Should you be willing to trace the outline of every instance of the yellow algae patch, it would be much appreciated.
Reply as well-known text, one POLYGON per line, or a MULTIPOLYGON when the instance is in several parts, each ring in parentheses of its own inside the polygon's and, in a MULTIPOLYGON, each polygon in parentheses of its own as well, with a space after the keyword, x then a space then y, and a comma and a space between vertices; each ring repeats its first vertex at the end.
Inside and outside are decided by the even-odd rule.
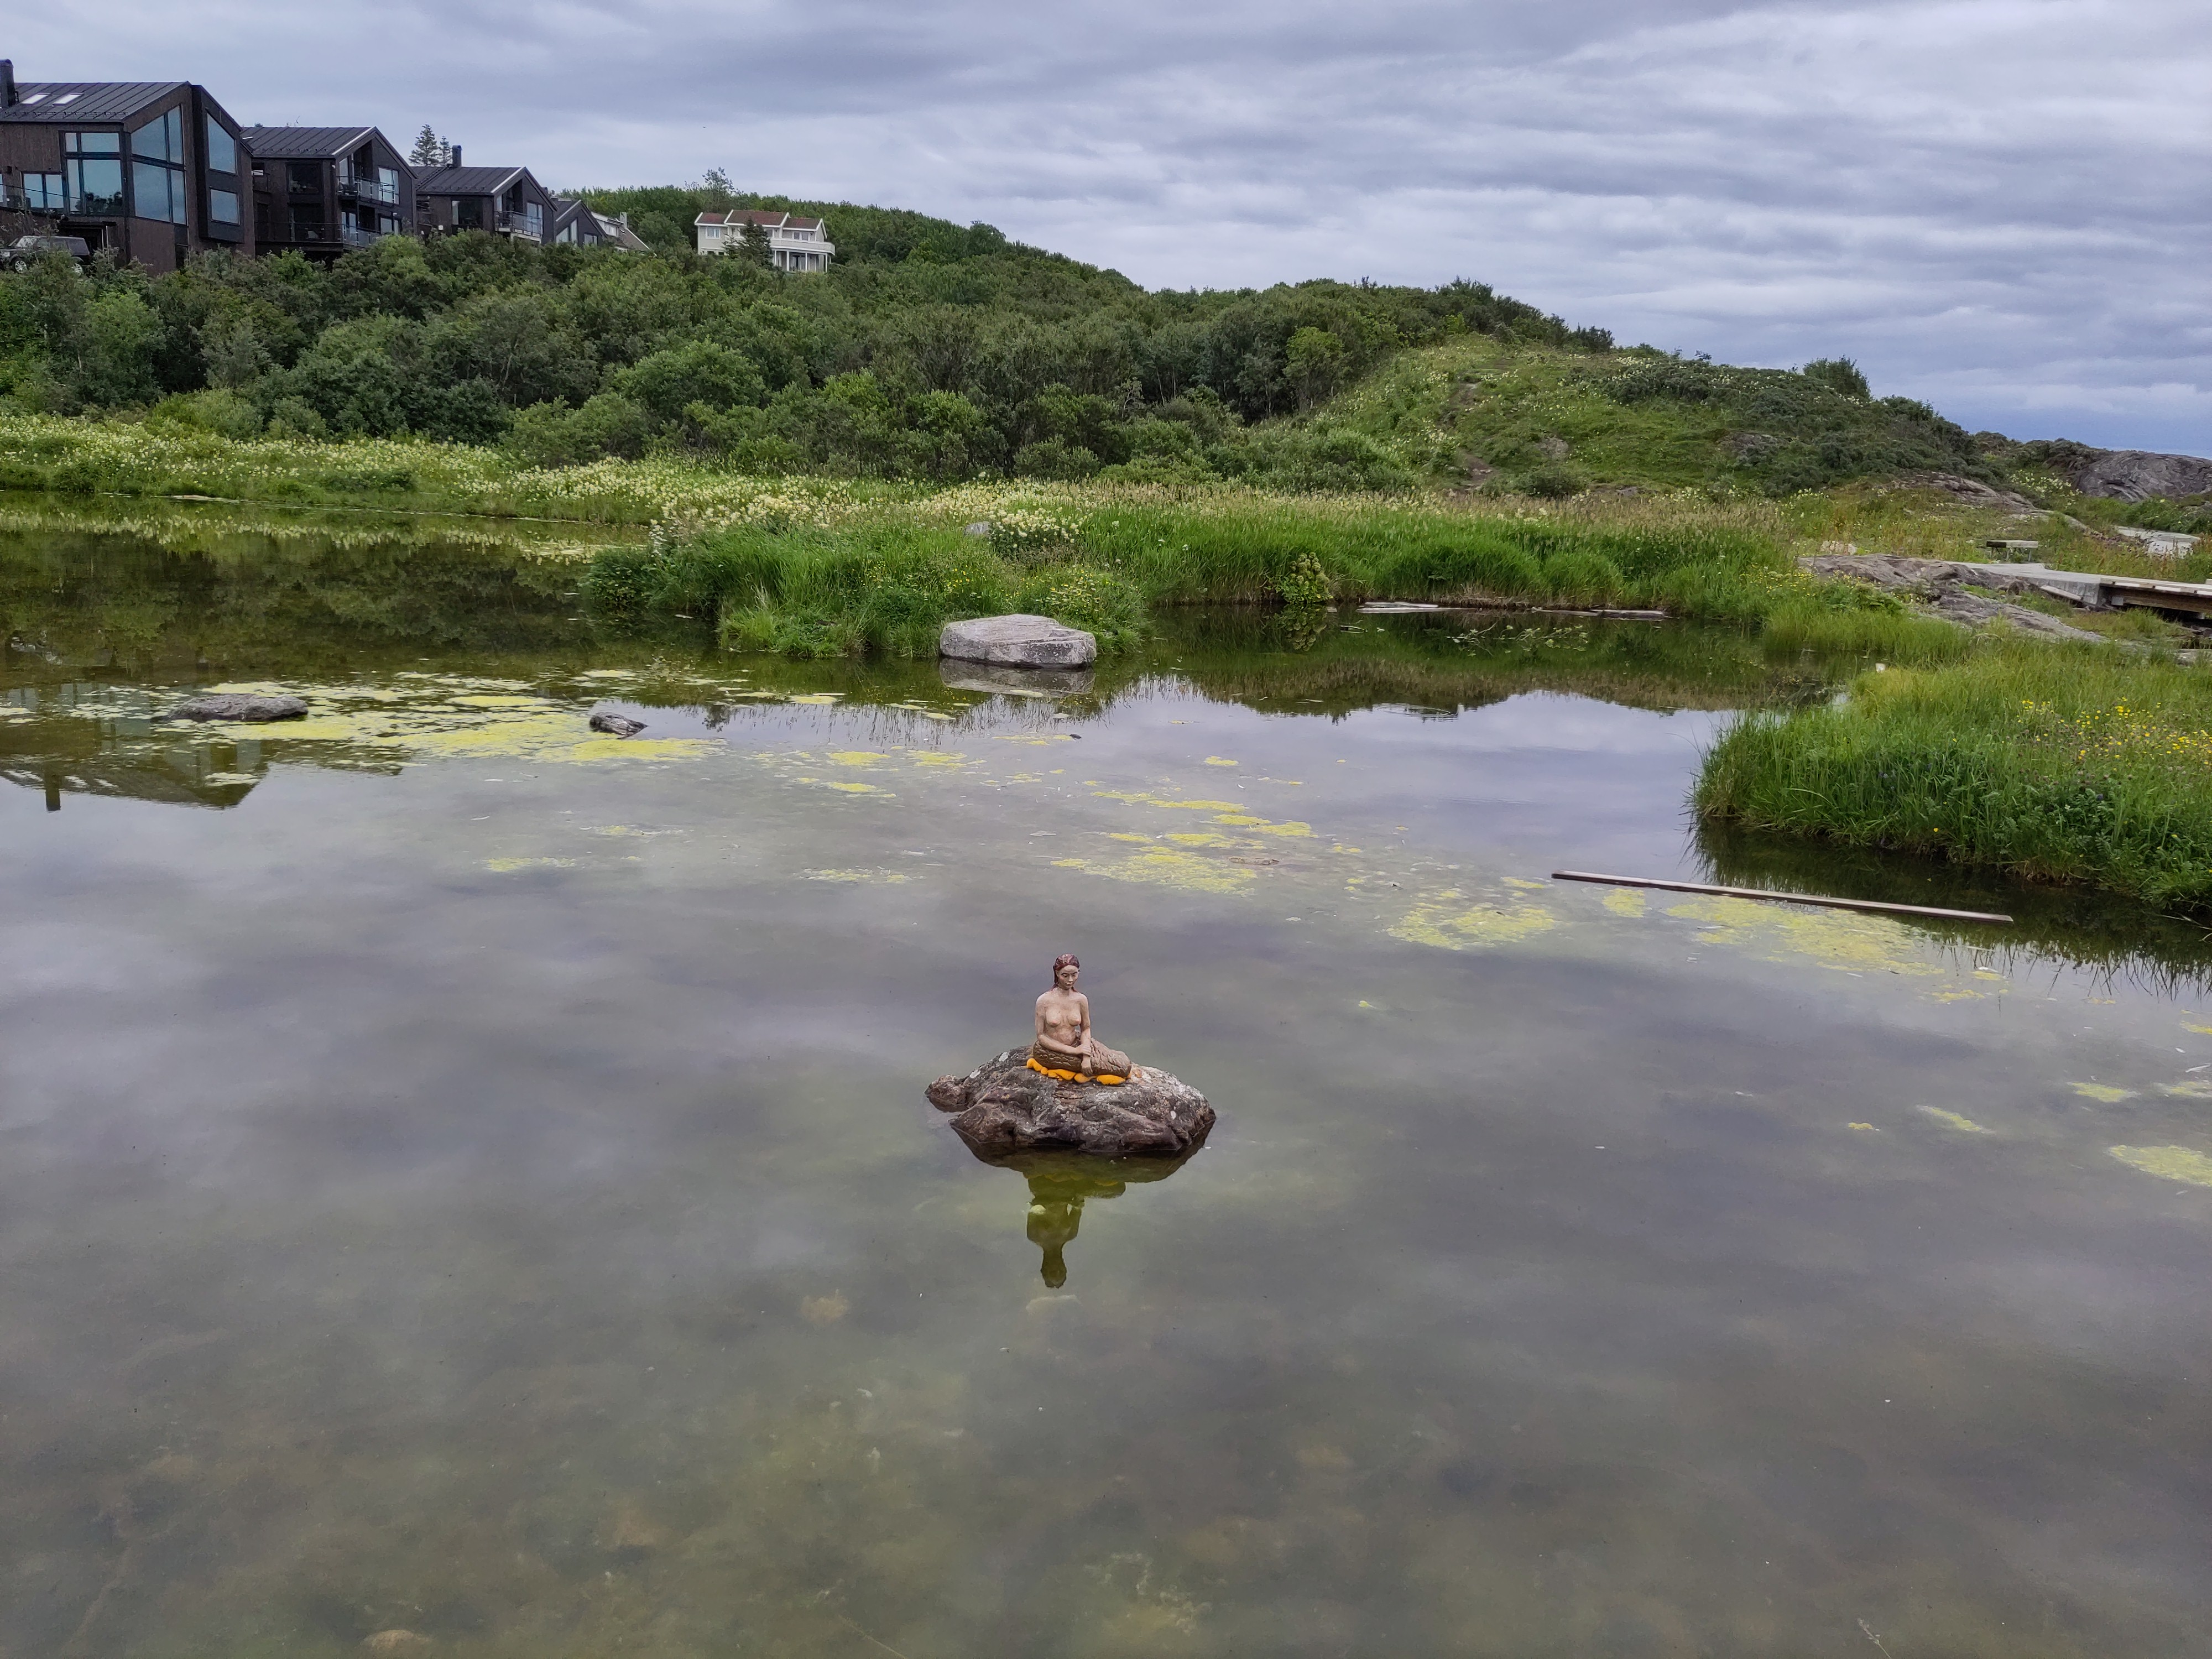
POLYGON ((878 786, 864 782, 850 781, 823 781, 823 787, 848 793, 890 793, 878 786))
POLYGON ((887 754, 876 751, 838 751, 827 754, 825 757, 830 763, 844 767, 864 769, 872 767, 890 758, 887 754))
POLYGON ((609 738, 578 743, 567 750, 552 751, 541 757, 546 760, 585 763, 614 759, 644 760, 678 760, 698 758, 720 752, 724 746, 719 740, 673 738, 663 739, 626 739, 609 738))
POLYGON ((1218 815, 1214 819, 1215 823, 1239 826, 1251 826, 1262 824, 1268 821, 1257 816, 1237 812, 1229 812, 1218 815))
POLYGON ((1697 935, 1699 943, 1779 952, 1766 957, 1778 962, 1794 956, 1809 958, 1824 967, 1846 972, 1883 971, 1917 977, 1942 975, 1942 966, 1908 955, 1918 937, 1902 924, 1880 918, 1831 911, 1804 911, 1742 899, 1717 898, 1669 907, 1667 915, 1711 924, 1710 930, 1697 935))
POLYGON ((1109 878, 1193 891, 1226 894, 1245 893, 1257 872, 1241 866, 1224 865, 1191 852, 1159 848, 1151 852, 1133 854, 1117 862, 1072 859, 1054 860, 1054 867, 1071 868, 1109 878))
POLYGON ((1231 812, 1217 815, 1212 821, 1218 823, 1249 829, 1255 833, 1291 837, 1311 838, 1313 832, 1310 824, 1298 821, 1273 823, 1260 817, 1243 813, 1231 812))
POLYGON ((1503 878, 1504 885, 1524 890, 1541 890, 1549 886, 1547 883, 1510 877, 1503 878))
POLYGON ((1163 839, 1182 845, 1197 847, 1234 847, 1249 844, 1239 842, 1233 838, 1212 832, 1170 832, 1163 839))
POLYGON ((1956 1112, 1934 1106, 1920 1105, 1916 1109, 1946 1127, 1962 1133, 1981 1134, 1988 1134, 1993 1132, 1956 1112))
POLYGON ((2185 1020, 2182 1024, 2182 1029, 2194 1034, 2203 1035, 2212 1035, 2212 1025, 2191 1023, 2185 1020))
POLYGON ((1401 940, 1451 950, 1485 949, 1521 943, 1550 931, 1558 925, 1558 918, 1542 907, 1522 902, 1509 908, 1496 905, 1478 904, 1462 909, 1466 896, 1449 889, 1433 900, 1417 905, 1389 932, 1401 940))
POLYGON ((911 878, 907 873, 880 869, 818 869, 804 872, 805 879, 843 883, 890 884, 903 883, 911 878))
POLYGON ((568 858, 536 857, 492 858, 485 861, 484 867, 489 871, 503 873, 530 868, 572 868, 578 861, 568 858))
POLYGON ((851 1303, 841 1291, 834 1291, 826 1296, 803 1297, 800 1305, 801 1316, 807 1322, 819 1326, 830 1324, 842 1319, 850 1310, 851 1303))
POLYGON ((843 694, 823 692, 793 694, 786 700, 793 704, 806 706, 831 706, 842 700, 843 694))
POLYGON ((2108 1148, 2110 1155, 2133 1168, 2152 1175, 2201 1186, 2212 1187, 2212 1157, 2182 1146, 2117 1146, 2108 1148))
POLYGON ((1109 832, 1106 838, 1127 842, 1149 844, 1151 838, 1144 835, 1125 832, 1109 832))
POLYGON ((1203 763, 1212 766, 1224 767, 1235 767, 1240 764, 1237 760, 1218 757, 1207 757, 1203 763))
POLYGON ((2160 1085, 2161 1091, 2168 1095, 2196 1098, 2212 1098, 2212 1081, 2191 1079, 2179 1083, 2160 1085))
POLYGON ((1854 1121, 1846 1125, 1848 1129, 1857 1132, 1881 1133, 1874 1124, 1860 1121, 1854 1121))
POLYGON ((1172 809, 1211 811, 1219 812, 1236 812, 1241 810, 1237 803, 1207 799, 1173 800, 1146 793, 1099 790, 1094 793, 1100 798, 1172 809))
POLYGON ((2134 1097, 2138 1091, 2089 1082, 2071 1082, 2069 1086, 2082 1097, 2107 1103, 2113 1103, 2134 1097))
POLYGON ((1647 905, 1644 893, 1632 890, 1614 889, 1608 892, 1602 902, 1606 908, 1618 915, 1631 918, 1641 918, 1646 914, 1647 905))
POLYGON ((508 695, 471 694, 454 696, 447 700, 450 704, 461 707, 494 708, 544 708, 548 706, 545 698, 508 695))
POLYGON ((909 759, 913 764, 926 767, 956 769, 967 764, 967 757, 961 753, 937 750, 917 750, 909 752, 909 759))

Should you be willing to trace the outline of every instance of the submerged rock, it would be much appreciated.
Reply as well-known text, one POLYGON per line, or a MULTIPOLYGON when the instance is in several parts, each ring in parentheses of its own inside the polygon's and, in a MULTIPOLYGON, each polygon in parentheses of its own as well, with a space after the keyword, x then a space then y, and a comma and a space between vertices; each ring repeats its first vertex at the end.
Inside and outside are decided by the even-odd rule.
POLYGON ((1026 1047, 1001 1054, 963 1077, 940 1077, 927 1091, 933 1105, 952 1115, 952 1127, 971 1149, 988 1158, 1033 1151, 1078 1152, 1107 1157, 1174 1157, 1186 1154, 1201 1145, 1215 1122, 1215 1113, 1202 1094, 1166 1072, 1142 1065, 1121 1085, 1060 1081, 1030 1068, 1026 1047))
POLYGON ((590 729, 623 738, 633 737, 646 729, 646 723, 621 715, 609 713, 595 713, 589 718, 590 729))
POLYGON ((303 718, 308 714, 308 705, 298 697, 243 693, 214 693, 193 698, 178 706, 166 718, 175 720, 265 722, 303 718))
POLYGON ((939 656, 1005 666, 1062 669, 1086 667, 1097 660, 1096 636, 1037 615, 1013 614, 946 623, 940 635, 939 656))
POLYGON ((939 664, 940 681, 950 689, 1024 696, 1051 697, 1090 693, 1094 688, 1094 676, 1090 669, 1036 669, 993 665, 945 658, 939 664))

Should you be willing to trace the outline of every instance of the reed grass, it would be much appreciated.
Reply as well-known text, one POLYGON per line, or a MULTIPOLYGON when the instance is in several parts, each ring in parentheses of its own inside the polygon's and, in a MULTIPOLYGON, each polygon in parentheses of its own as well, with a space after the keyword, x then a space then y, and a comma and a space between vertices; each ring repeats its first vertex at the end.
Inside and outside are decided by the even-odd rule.
POLYGON ((1693 799, 1703 817, 1865 846, 1905 849, 2035 879, 2087 882, 2160 904, 2199 908, 2212 903, 2212 678, 2198 669, 2095 646, 2016 641, 1986 644, 1953 665, 1863 673, 1841 702, 1785 714, 1751 714, 1730 727, 1707 756, 1693 799))

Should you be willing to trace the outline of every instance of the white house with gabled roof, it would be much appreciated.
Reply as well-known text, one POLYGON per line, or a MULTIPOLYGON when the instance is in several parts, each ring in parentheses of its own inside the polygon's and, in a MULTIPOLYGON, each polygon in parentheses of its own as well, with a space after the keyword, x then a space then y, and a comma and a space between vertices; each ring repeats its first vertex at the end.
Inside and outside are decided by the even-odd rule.
POLYGON ((736 252, 749 225, 758 225, 768 234, 772 266, 780 270, 813 271, 826 270, 836 252, 823 221, 777 210, 739 210, 701 212, 694 221, 698 251, 703 255, 736 252))

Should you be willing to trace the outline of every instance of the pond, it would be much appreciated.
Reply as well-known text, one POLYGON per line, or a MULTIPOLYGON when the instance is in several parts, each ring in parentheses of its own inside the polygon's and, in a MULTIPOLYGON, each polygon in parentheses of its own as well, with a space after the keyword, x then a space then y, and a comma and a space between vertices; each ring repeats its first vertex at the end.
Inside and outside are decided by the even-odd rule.
POLYGON ((1703 745, 1735 708, 1828 695, 1833 667, 1768 661, 1735 635, 1576 617, 1174 617, 1144 653, 1047 696, 928 665, 794 665, 717 654, 703 638, 603 635, 575 611, 574 558, 435 526, 67 520, 0 512, 0 1648, 11 1654, 2190 1654, 2204 1650, 2212 1304, 2212 1005, 2201 930, 2108 901, 1960 881, 1939 869, 1698 836, 1682 805, 1703 745), (1019 1041, 1059 951, 1079 951, 1103 1039, 1206 1090, 1219 1126, 1182 1166, 995 1168, 969 1155, 922 1091, 1019 1041), (2013 909, 2010 933, 1550 881, 1584 867, 2013 909), (184 728, 158 720, 191 686, 283 686, 312 703, 289 726, 184 728), (588 730, 593 708, 648 722, 630 742, 588 730))

